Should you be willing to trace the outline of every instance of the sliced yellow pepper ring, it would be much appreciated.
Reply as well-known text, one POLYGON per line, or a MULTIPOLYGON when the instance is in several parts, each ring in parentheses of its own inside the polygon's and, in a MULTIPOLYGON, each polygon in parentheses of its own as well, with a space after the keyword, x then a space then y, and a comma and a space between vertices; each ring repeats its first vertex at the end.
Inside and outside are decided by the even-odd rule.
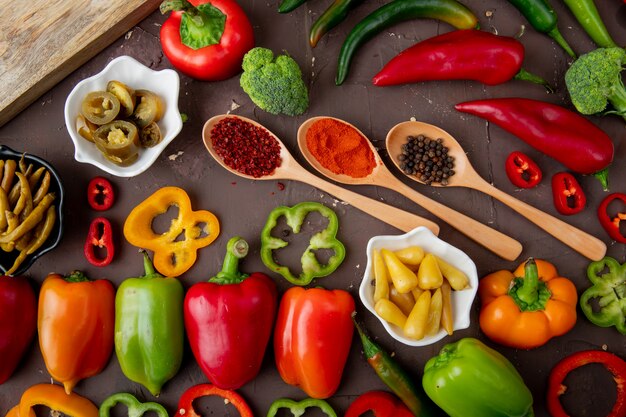
POLYGON ((98 408, 89 400, 75 393, 66 394, 62 386, 50 384, 38 384, 30 387, 23 393, 19 404, 11 409, 5 417, 36 417, 34 407, 40 405, 46 406, 52 410, 58 411, 66 415, 76 417, 99 417, 98 408))

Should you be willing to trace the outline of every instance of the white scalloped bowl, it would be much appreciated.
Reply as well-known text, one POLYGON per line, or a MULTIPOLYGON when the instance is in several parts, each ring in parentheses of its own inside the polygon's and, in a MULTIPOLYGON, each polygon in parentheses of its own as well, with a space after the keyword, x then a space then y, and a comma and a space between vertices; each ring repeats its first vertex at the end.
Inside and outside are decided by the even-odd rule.
POLYGON ((121 177, 130 177, 138 175, 149 168, 168 145, 178 134, 182 128, 182 121, 178 107, 180 80, 178 74, 170 69, 155 71, 138 62, 134 58, 127 56, 121 56, 111 61, 100 73, 83 80, 76 85, 67 98, 64 111, 66 126, 75 147, 75 158, 78 162, 91 164, 113 175, 121 177), (135 90, 140 89, 149 90, 160 96, 166 108, 163 117, 158 123, 163 135, 162 141, 157 145, 151 148, 140 148, 138 159, 133 164, 124 167, 115 164, 107 160, 94 144, 81 137, 76 130, 76 120, 81 110, 81 104, 84 98, 89 92, 105 90, 107 83, 112 80, 119 80, 135 90))
POLYGON ((462 271, 469 277, 470 287, 461 291, 452 291, 452 303, 454 320, 453 327, 454 331, 470 327, 470 310, 478 289, 478 279, 476 266, 469 256, 459 249, 440 239, 425 227, 419 227, 403 235, 387 236, 376 236, 370 239, 367 246, 367 264, 359 290, 360 299, 367 309, 379 319, 389 334, 395 339, 407 345, 414 346, 424 346, 432 344, 447 336, 446 330, 440 329, 438 333, 432 336, 427 336, 420 340, 411 339, 404 336, 402 329, 384 320, 375 312, 373 299, 374 287, 371 283, 374 278, 373 265, 373 250, 385 248, 393 251, 413 246, 419 246, 427 253, 432 253, 462 271))

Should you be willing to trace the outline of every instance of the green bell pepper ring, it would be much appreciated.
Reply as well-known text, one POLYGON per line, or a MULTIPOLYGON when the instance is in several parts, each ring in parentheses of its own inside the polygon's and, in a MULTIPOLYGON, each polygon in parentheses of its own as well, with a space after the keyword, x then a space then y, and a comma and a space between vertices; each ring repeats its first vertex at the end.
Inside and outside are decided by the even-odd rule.
POLYGON ((327 276, 336 270, 345 259, 345 246, 335 237, 338 230, 338 218, 334 211, 320 203, 314 202, 302 202, 292 207, 280 206, 271 211, 267 221, 261 233, 261 258, 266 267, 280 274, 292 284, 301 286, 309 284, 314 278, 327 276), (299 233, 306 216, 312 212, 317 212, 329 220, 328 226, 311 237, 309 244, 301 258, 302 272, 299 276, 295 276, 288 267, 277 264, 273 256, 273 251, 287 246, 288 242, 271 235, 272 230, 276 227, 278 220, 281 216, 285 217, 287 225, 292 229, 293 233, 299 233), (326 265, 322 265, 315 256, 314 251, 319 249, 330 249, 335 252, 329 259, 326 265))
POLYGON ((99 409, 99 417, 110 417, 110 409, 114 407, 119 403, 124 404, 127 408, 127 413, 128 417, 140 417, 149 412, 154 412, 159 417, 168 417, 168 412, 162 405, 154 402, 147 402, 143 403, 139 401, 132 394, 126 393, 118 393, 112 395, 103 401, 99 409))
POLYGON ((333 408, 324 400, 309 398, 298 402, 285 398, 281 398, 276 400, 272 403, 268 412, 267 417, 275 417, 279 409, 285 408, 290 410, 294 417, 300 417, 305 413, 307 408, 314 407, 318 408, 329 417, 337 417, 337 415, 333 408))
POLYGON ((618 261, 610 257, 606 257, 599 261, 593 262, 587 267, 587 276, 593 285, 583 292, 580 298, 580 305, 583 312, 588 319, 594 324, 601 327, 609 327, 614 326, 621 334, 626 335, 626 263, 620 265, 618 261), (597 298, 599 309, 595 309, 590 301, 597 298), (608 272, 598 275, 607 268, 608 272))
POLYGON ((451 417, 534 417, 532 406, 533 402, 532 394, 515 368, 503 355, 474 338, 465 338, 444 346, 438 356, 433 357, 426 363, 422 383, 424 389, 429 397, 451 417))
POLYGON ((153 395, 158 396, 164 383, 173 377, 178 371, 182 362, 184 337, 183 308, 184 291, 181 283, 175 278, 166 278, 156 272, 150 259, 143 250, 145 274, 143 277, 125 279, 118 289, 115 302, 115 349, 122 371, 126 377, 145 386, 153 395))

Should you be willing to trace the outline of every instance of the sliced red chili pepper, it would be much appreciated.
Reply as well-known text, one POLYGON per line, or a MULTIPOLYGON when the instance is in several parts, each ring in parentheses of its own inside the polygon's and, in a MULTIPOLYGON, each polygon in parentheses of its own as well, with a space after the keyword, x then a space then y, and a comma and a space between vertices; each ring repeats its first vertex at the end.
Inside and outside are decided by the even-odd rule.
POLYGON ((115 197, 113 188, 111 183, 105 178, 99 176, 93 178, 88 185, 87 192, 88 202, 91 208, 97 211, 105 211, 112 207, 115 197))
POLYGON ((613 374, 617 389, 617 396, 615 404, 613 408, 607 417, 621 417, 626 415, 626 362, 619 357, 611 353, 599 350, 588 350, 575 353, 561 360, 552 370, 549 379, 549 383, 547 395, 547 403, 548 409, 552 417, 569 417, 562 405, 559 397, 565 392, 567 388, 563 383, 567 375, 573 370, 590 363, 598 363, 603 365, 607 370, 613 374))
POLYGON ((609 214, 608 209, 609 206, 613 201, 620 200, 626 205, 626 194, 618 193, 612 193, 605 198, 601 203, 598 209, 598 217, 602 226, 613 240, 622 243, 626 243, 626 235, 624 235, 620 229, 620 223, 622 220, 626 221, 626 212, 618 211, 614 218, 609 214))
POLYGON ((532 188, 539 184, 542 178, 542 172, 538 165, 527 155, 518 151, 513 151, 507 158, 505 165, 506 174, 512 183, 516 186, 522 188, 532 188))
POLYGON ((558 212, 564 215, 572 215, 578 213, 583 210, 586 204, 586 197, 582 188, 576 179, 572 174, 565 172, 556 173, 552 178, 552 189, 554 204, 558 212))
POLYGON ((410 411, 396 396, 384 391, 370 391, 360 396, 351 404, 344 417, 358 417, 370 410, 375 417, 410 417, 414 415, 410 411))
POLYGON ((211 384, 200 384, 191 387, 183 393, 179 401, 177 415, 183 417, 200 417, 193 407, 193 402, 200 397, 209 396, 218 396, 223 398, 234 406, 242 417, 253 417, 253 414, 250 408, 244 399, 236 391, 221 389, 211 384))
POLYGON ((84 254, 86 258, 92 265, 100 267, 106 266, 110 264, 114 256, 114 246, 111 222, 103 217, 98 217, 91 222, 84 248, 84 254), (107 252, 103 259, 96 253, 96 248, 104 249, 107 252))

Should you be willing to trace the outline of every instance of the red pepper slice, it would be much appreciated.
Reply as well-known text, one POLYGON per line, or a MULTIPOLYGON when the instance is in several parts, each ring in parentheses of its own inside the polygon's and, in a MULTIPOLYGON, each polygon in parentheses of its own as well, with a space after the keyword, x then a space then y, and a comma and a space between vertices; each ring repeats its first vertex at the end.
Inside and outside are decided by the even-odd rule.
POLYGON ((617 387, 617 396, 615 404, 613 408, 607 417, 620 417, 626 415, 626 362, 619 357, 611 353, 599 350, 588 350, 575 353, 561 360, 552 370, 549 379, 549 383, 547 395, 547 403, 548 409, 552 417, 570 417, 563 408, 559 398, 567 389, 563 382, 567 375, 573 370, 590 363, 598 363, 603 365, 608 371, 612 373, 617 387))
POLYGON ((349 407, 344 417, 358 417, 370 410, 375 417, 412 417, 413 415, 409 409, 395 396, 385 391, 370 391, 357 398, 349 407))
POLYGON ((538 165, 527 155, 518 151, 513 151, 507 158, 505 165, 506 174, 512 183, 516 186, 522 188, 532 188, 539 184, 542 178, 542 172, 538 165))
POLYGON ((91 208, 97 211, 105 211, 112 207, 115 197, 113 188, 111 183, 105 178, 99 176, 94 178, 88 183, 87 192, 88 202, 91 208))
POLYGON ((221 389, 211 384, 200 384, 191 387, 183 393, 179 401, 177 415, 183 417, 201 417, 195 410, 193 406, 193 402, 200 397, 209 396, 218 396, 224 398, 226 403, 227 402, 231 403, 238 411, 241 417, 254 417, 252 411, 244 399, 235 390, 227 390, 221 389))
POLYGON ((626 194, 618 193, 612 193, 605 198, 601 203, 598 209, 598 217, 602 226, 613 240, 622 243, 626 243, 626 235, 623 234, 620 229, 620 223, 622 220, 626 221, 626 212, 617 212, 613 219, 608 212, 608 207, 614 200, 620 200, 626 205, 626 194))
POLYGON ((107 218, 101 217, 97 217, 91 222, 84 248, 84 254, 86 258, 92 265, 100 267, 106 266, 110 264, 113 258, 115 252, 113 238, 111 222, 107 218), (96 253, 96 247, 98 248, 105 249, 106 253, 105 258, 100 258, 96 253))
POLYGON ((586 204, 586 197, 582 188, 576 179, 572 174, 565 172, 558 172, 552 178, 552 189, 554 205, 558 212, 564 215, 572 215, 578 213, 583 210, 586 204))

